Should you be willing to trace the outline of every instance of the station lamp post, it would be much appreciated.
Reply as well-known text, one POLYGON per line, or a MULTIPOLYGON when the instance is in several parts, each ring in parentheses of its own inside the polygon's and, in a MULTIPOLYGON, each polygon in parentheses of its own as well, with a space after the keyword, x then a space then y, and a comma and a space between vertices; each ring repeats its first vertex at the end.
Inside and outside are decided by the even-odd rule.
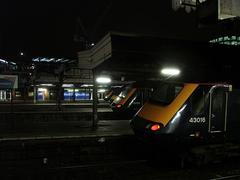
POLYGON ((98 94, 97 86, 101 84, 101 85, 105 85, 111 83, 111 78, 106 76, 100 76, 96 77, 96 80, 95 77, 95 73, 93 77, 94 77, 93 93, 93 120, 92 127, 95 128, 97 127, 98 117, 97 110, 98 96, 97 92, 98 94))

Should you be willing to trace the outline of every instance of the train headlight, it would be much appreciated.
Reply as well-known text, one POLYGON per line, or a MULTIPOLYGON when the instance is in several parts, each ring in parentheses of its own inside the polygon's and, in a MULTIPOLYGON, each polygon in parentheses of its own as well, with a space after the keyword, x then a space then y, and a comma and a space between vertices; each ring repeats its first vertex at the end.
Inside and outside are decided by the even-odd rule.
POLYGON ((151 130, 154 131, 158 131, 160 129, 160 125, 158 124, 154 124, 151 126, 151 130))

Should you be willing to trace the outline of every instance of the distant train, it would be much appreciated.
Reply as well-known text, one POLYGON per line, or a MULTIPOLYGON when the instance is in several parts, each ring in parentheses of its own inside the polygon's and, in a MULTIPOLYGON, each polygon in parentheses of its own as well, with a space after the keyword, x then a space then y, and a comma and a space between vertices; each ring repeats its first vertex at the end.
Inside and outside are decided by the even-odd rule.
POLYGON ((108 91, 107 91, 104 97, 105 102, 106 101, 109 101, 111 103, 117 98, 117 94, 118 96, 121 91, 122 91, 123 87, 113 87, 108 91))
POLYGON ((112 109, 116 112, 133 113, 135 114, 143 105, 150 97, 155 88, 159 85, 160 81, 146 80, 148 81, 140 82, 135 82, 127 85, 123 88, 121 92, 115 99, 111 104, 112 109))
POLYGON ((137 113, 131 121, 130 124, 136 135, 144 139, 153 140, 161 143, 165 141, 169 143, 180 142, 215 142, 236 141, 240 141, 240 91, 232 89, 232 86, 228 84, 212 84, 190 83, 170 83, 164 82, 154 91, 151 97, 137 113))

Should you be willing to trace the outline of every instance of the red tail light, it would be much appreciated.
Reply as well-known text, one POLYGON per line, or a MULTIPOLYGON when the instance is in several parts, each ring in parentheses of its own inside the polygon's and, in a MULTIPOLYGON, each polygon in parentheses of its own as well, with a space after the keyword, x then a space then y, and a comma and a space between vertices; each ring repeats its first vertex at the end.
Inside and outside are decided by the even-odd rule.
POLYGON ((160 125, 159 124, 155 124, 151 126, 151 130, 154 131, 156 131, 160 129, 160 125))
POLYGON ((117 104, 116 107, 119 108, 123 105, 120 104, 117 104))

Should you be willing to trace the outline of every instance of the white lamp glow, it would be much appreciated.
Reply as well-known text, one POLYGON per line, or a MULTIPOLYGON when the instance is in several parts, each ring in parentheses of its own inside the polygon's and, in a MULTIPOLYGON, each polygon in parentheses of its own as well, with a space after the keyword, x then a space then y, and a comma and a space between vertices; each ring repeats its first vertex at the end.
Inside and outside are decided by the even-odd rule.
POLYGON ((104 89, 99 89, 98 91, 99 93, 103 93, 107 91, 104 89))
POLYGON ((108 77, 100 77, 96 78, 96 80, 97 83, 107 84, 111 82, 111 79, 108 77))
POLYGON ((178 76, 180 74, 180 70, 176 68, 165 68, 161 70, 161 74, 163 74, 165 76, 178 76))

